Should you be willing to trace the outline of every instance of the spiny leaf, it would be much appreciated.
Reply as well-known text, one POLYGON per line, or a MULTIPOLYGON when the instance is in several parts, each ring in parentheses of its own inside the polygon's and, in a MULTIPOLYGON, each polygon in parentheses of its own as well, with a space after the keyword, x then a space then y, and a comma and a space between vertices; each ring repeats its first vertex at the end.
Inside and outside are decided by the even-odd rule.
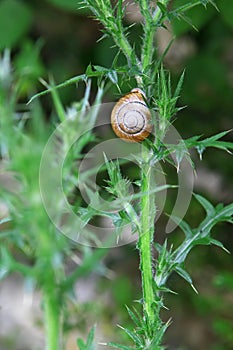
MULTIPOLYGON (((156 281, 157 279, 155 275, 155 278, 153 282, 153 287, 155 294, 159 292, 158 291, 162 293, 169 293, 177 295, 177 293, 173 290, 169 288, 164 285, 160 284, 162 283, 157 284, 156 281)), ((166 309, 167 311, 167 308, 162 302, 160 306, 160 307, 166 309)), ((156 301, 155 304, 154 302, 156 308, 157 306, 158 308, 158 304, 156 301)))
POLYGON ((156 187, 150 191, 142 192, 138 193, 123 197, 122 199, 116 199, 115 203, 120 204, 126 201, 132 201, 138 199, 146 195, 148 195, 156 193, 161 192, 167 189, 173 189, 179 187, 176 185, 161 185, 156 187))
POLYGON ((114 84, 117 84, 118 80, 118 78, 116 70, 107 68, 102 66, 89 64, 86 70, 86 73, 87 77, 104 77, 104 76, 108 77, 110 81, 114 84))
POLYGON ((180 78, 178 82, 174 93, 174 97, 177 98, 181 95, 180 94, 183 84, 185 74, 185 70, 184 70, 180 77, 180 78))
POLYGON ((142 324, 143 320, 141 316, 141 315, 138 314, 135 308, 133 313, 133 311, 131 311, 131 309, 126 306, 128 313, 130 317, 135 324, 136 326, 140 328, 142 324))
POLYGON ((88 335, 86 345, 82 339, 77 339, 77 345, 78 345, 80 350, 95 350, 95 347, 93 343, 94 339, 95 331, 95 327, 92 327, 88 335))
POLYGON ((153 76, 154 76, 155 72, 156 74, 159 67, 160 67, 164 59, 172 45, 175 39, 174 37, 173 40, 172 38, 163 52, 157 60, 154 65, 154 72, 153 76))
POLYGON ((219 10, 215 2, 216 1, 210 0, 200 0, 201 3, 205 8, 207 4, 211 4, 219 13, 219 10))
POLYGON ((176 89, 174 93, 172 93, 171 81, 171 77, 169 73, 164 70, 163 66, 161 66, 161 68, 157 78, 158 82, 158 97, 156 102, 159 109, 159 111, 160 115, 163 120, 163 122, 166 120, 170 120, 173 115, 179 110, 176 106, 177 101, 179 97, 179 93, 182 86, 184 75, 184 71, 182 74, 176 87, 176 89))
POLYGON ((120 326, 119 326, 134 342, 135 344, 141 348, 142 348, 143 344, 143 342, 139 335, 134 331, 132 331, 127 328, 120 326))
POLYGON ((230 153, 229 149, 233 149, 233 142, 220 141, 218 140, 233 130, 229 130, 217 134, 203 140, 199 141, 196 147, 199 153, 202 154, 204 150, 208 147, 213 147, 217 148, 222 149, 230 153))
POLYGON ((158 1, 157 4, 157 5, 160 9, 163 16, 165 16, 167 14, 167 10, 166 6, 162 3, 158 1))
POLYGON ((93 346, 94 337, 95 333, 95 327, 92 327, 92 328, 89 333, 88 335, 87 342, 87 349, 93 350, 92 346, 93 346))
POLYGON ((191 137, 185 140, 182 141, 185 143, 186 147, 192 147, 198 144, 198 141, 202 135, 198 135, 191 137))
POLYGON ((72 84, 76 84, 81 81, 86 81, 88 77, 87 76, 86 74, 81 74, 83 75, 76 76, 67 80, 66 81, 62 83, 49 88, 48 89, 36 94, 33 96, 31 98, 28 102, 27 104, 29 104, 35 99, 49 93, 54 89, 60 89, 67 86, 72 84))
POLYGON ((135 350, 135 348, 133 347, 126 346, 113 342, 109 342, 108 345, 109 346, 122 350, 135 350))
POLYGON ((221 209, 221 213, 225 218, 227 217, 231 218, 229 217, 232 217, 233 213, 233 203, 230 204, 226 206, 221 209))
POLYGON ((232 220, 233 212, 233 203, 223 207, 221 207, 217 206, 212 213, 208 214, 207 216, 199 226, 198 229, 199 230, 202 237, 204 237, 208 236, 212 228, 218 223, 223 221, 228 222, 232 220))
POLYGON ((182 264, 179 264, 181 265, 177 265, 175 268, 175 271, 184 279, 191 285, 192 285, 192 279, 191 277, 186 270, 182 267, 181 268, 182 264))
POLYGON ((117 70, 113 68, 108 68, 101 66, 89 64, 86 70, 85 74, 84 74, 77 76, 71 78, 62 83, 56 85, 50 86, 51 85, 45 82, 46 86, 47 84, 47 89, 43 91, 38 93, 31 97, 27 104, 29 104, 35 99, 42 96, 52 92, 53 91, 63 88, 72 84, 76 84, 80 82, 81 81, 86 82, 88 78, 99 77, 107 77, 113 84, 117 84, 118 80, 117 72, 122 73, 122 74, 126 72, 126 68, 122 67, 118 67, 117 70))
POLYGON ((178 225, 182 230, 185 234, 186 238, 187 239, 191 238, 194 234, 194 233, 189 224, 184 220, 180 221, 180 218, 173 215, 172 217, 171 215, 171 219, 174 220, 175 223, 178 224, 178 225))
POLYGON ((211 144, 215 141, 218 140, 226 135, 230 132, 232 131, 232 129, 230 130, 224 131, 212 136, 205 139, 201 141, 204 144, 211 144))
POLYGON ((207 215, 211 215, 215 213, 215 209, 213 205, 205 198, 202 196, 198 194, 194 194, 194 196, 203 207, 206 211, 207 215))
POLYGON ((208 147, 212 147, 224 150, 230 153, 231 153, 230 149, 233 149, 233 142, 220 141, 218 140, 233 130, 229 130, 217 134, 205 139, 201 140, 200 139, 201 136, 195 136, 185 140, 183 140, 184 143, 187 148, 195 147, 200 156, 200 159, 202 159, 202 155, 206 148, 208 147))
MULTIPOLYGON (((164 334, 169 326, 171 322, 170 319, 158 329, 155 330, 155 335, 153 340, 152 341, 151 346, 154 346, 151 349, 155 350, 161 350, 165 348, 160 345, 164 336, 164 334)), ((149 347, 148 350, 150 350, 150 349, 149 347)))
POLYGON ((226 252, 230 254, 230 253, 225 247, 222 243, 222 242, 219 241, 215 239, 211 238, 210 243, 211 244, 215 245, 219 247, 225 251, 226 252))

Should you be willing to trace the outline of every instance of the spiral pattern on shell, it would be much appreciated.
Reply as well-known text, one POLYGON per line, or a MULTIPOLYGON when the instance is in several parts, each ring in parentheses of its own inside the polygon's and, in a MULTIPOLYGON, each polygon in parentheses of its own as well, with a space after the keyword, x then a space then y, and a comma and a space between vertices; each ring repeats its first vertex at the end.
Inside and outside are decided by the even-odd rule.
POLYGON ((151 133, 152 129, 151 113, 145 101, 145 94, 140 88, 136 88, 124 96, 117 102, 112 111, 111 116, 111 121, 112 127, 116 135, 122 139, 133 142, 139 142, 144 140, 151 133))

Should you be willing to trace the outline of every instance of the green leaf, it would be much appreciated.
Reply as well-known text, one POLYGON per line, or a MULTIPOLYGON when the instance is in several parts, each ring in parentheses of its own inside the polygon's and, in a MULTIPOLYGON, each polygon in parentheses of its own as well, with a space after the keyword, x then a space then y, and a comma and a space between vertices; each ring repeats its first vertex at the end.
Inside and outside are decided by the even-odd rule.
POLYGON ((35 99, 42 96, 52 92, 52 90, 64 88, 65 87, 72 84, 76 84, 80 82, 81 81, 87 81, 87 77, 88 78, 86 74, 81 74, 83 75, 76 76, 71 78, 60 84, 53 86, 54 87, 49 87, 48 89, 38 93, 33 96, 32 97, 28 102, 29 105, 34 99, 35 99))
POLYGON ((180 166, 181 163, 184 157, 189 158, 190 158, 186 147, 184 143, 183 142, 182 140, 176 147, 175 145, 175 156, 177 164, 177 173, 179 172, 180 166))
POLYGON ((87 76, 91 77, 96 76, 96 77, 107 76, 113 84, 117 84, 118 80, 118 78, 116 70, 112 69, 109 69, 105 67, 97 65, 93 65, 93 67, 90 63, 86 71, 87 76))
POLYGON ((222 242, 219 241, 215 239, 211 238, 210 243, 219 247, 225 251, 226 252, 230 254, 230 252, 226 249, 222 243, 222 242))
POLYGON ((143 321, 143 319, 142 319, 140 314, 138 313, 136 309, 134 309, 134 313, 131 309, 126 306, 128 313, 130 317, 136 326, 140 328, 143 321))
POLYGON ((77 342, 77 344, 80 350, 86 350, 86 346, 83 340, 82 339, 78 339, 77 342))
POLYGON ((215 213, 215 209, 213 205, 206 199, 202 196, 198 194, 194 194, 194 196, 203 207, 206 211, 207 215, 213 215, 215 213))
POLYGON ((115 70, 96 65, 94 66, 90 64, 89 64, 87 68, 86 69, 86 74, 84 74, 77 76, 71 78, 60 84, 52 86, 52 87, 48 85, 50 84, 45 83, 46 87, 48 87, 48 89, 39 93, 35 94, 29 101, 28 104, 32 102, 35 99, 42 96, 55 90, 60 89, 72 84, 76 84, 82 81, 86 82, 88 78, 95 77, 100 77, 100 78, 105 76, 108 77, 114 84, 117 80, 117 73, 115 70))
POLYGON ((110 342, 106 345, 113 347, 117 349, 124 350, 135 350, 135 348, 133 347, 125 346, 114 342, 110 342))
POLYGON ((223 137, 233 130, 227 130, 212 136, 203 140, 199 141, 197 147, 196 145, 197 150, 203 150, 208 147, 213 147, 225 150, 226 151, 230 152, 229 149, 233 149, 233 142, 219 141, 219 139, 223 137))
POLYGON ((163 16, 165 16, 167 14, 167 10, 166 6, 162 3, 158 1, 157 4, 157 5, 160 9, 163 16))
POLYGON ((184 279, 191 285, 192 285, 192 279, 191 277, 186 270, 179 265, 175 267, 175 271, 184 279))
POLYGON ((183 141, 185 144, 187 148, 191 148, 192 147, 197 146, 198 142, 199 142, 198 140, 200 139, 201 135, 198 135, 194 136, 184 140, 183 141))
POLYGON ((141 349, 143 345, 143 342, 141 338, 137 333, 137 332, 129 330, 128 328, 123 327, 119 326, 134 342, 137 346, 141 349))
POLYGON ((77 344, 79 348, 79 350, 95 350, 95 347, 93 343, 94 339, 95 331, 95 327, 92 327, 88 335, 88 336, 87 340, 86 345, 82 339, 77 339, 77 344))
POLYGON ((91 64, 89 64, 86 70, 86 72, 85 72, 88 77, 99 77, 105 75, 109 70, 107 68, 103 67, 97 65, 95 66, 91 64))
POLYGON ((161 326, 161 324, 157 330, 156 328, 155 334, 153 338, 151 343, 151 347, 148 349, 159 350, 165 350, 165 348, 164 347, 160 345, 164 337, 164 335, 171 322, 169 319, 166 323, 161 326))
POLYGON ((161 117, 161 129, 166 128, 166 120, 170 120, 172 116, 176 114, 176 113, 180 108, 176 107, 177 101, 178 100, 180 91, 182 87, 184 76, 184 72, 182 73, 175 90, 173 94, 171 82, 171 76, 169 72, 165 70, 163 66, 161 66, 160 70, 157 77, 158 93, 157 101, 156 101, 159 111, 159 113, 161 117))
POLYGON ((107 75, 109 79, 113 84, 117 84, 118 83, 118 79, 117 72, 114 70, 110 70, 107 74, 107 75))
POLYGON ((232 131, 232 129, 230 130, 224 131, 212 136, 200 141, 200 143, 204 145, 205 147, 214 146, 216 141, 228 134, 228 133, 232 131))
POLYGON ((4 0, 0 2, 0 50, 7 48, 11 48, 19 45, 22 38, 27 32, 31 26, 32 18, 32 12, 29 6, 25 2, 14 0, 4 0))
POLYGON ((174 0, 173 4, 174 12, 178 14, 177 19, 172 20, 172 25, 174 32, 176 36, 180 36, 185 33, 195 28, 199 30, 215 15, 216 11, 212 6, 207 6, 207 8, 200 6, 195 6, 193 2, 184 0, 174 0), (187 12, 188 17, 182 18, 182 13, 187 12))
POLYGON ((179 187, 176 185, 163 185, 159 186, 156 186, 155 188, 148 192, 140 192, 127 196, 117 199, 116 199, 115 203, 120 205, 126 201, 131 201, 142 198, 144 196, 148 194, 152 194, 156 193, 161 192, 168 189, 173 189, 179 187))
POLYGON ((174 94, 174 98, 178 98, 180 95, 180 94, 183 84, 185 74, 185 70, 184 70, 181 75, 177 84, 174 94))
POLYGON ((193 230, 191 228, 188 223, 184 220, 180 221, 180 218, 175 216, 171 216, 171 219, 175 221, 174 222, 178 224, 178 225, 185 234, 186 238, 187 239, 191 238, 194 234, 193 230))
POLYGON ((95 332, 95 327, 92 327, 92 328, 89 333, 87 341, 87 349, 89 350, 93 350, 93 344, 95 332))
POLYGON ((202 140, 200 140, 201 135, 192 137, 183 141, 182 141, 188 149, 189 148, 195 147, 200 156, 201 160, 202 158, 202 154, 207 147, 212 147, 224 150, 230 153, 231 153, 230 149, 233 149, 233 142, 219 141, 219 139, 223 137, 229 133, 233 131, 231 130, 227 130, 202 140))

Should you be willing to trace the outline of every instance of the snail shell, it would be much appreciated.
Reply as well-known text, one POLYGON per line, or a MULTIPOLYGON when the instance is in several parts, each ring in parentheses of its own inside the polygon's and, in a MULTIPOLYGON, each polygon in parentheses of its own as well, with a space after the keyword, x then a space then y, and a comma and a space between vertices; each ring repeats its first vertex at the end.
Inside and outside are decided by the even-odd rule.
POLYGON ((117 136, 124 140, 134 142, 138 142, 142 141, 151 133, 152 129, 152 125, 151 114, 149 109, 145 101, 145 94, 140 88, 136 88, 124 96, 117 102, 112 111, 111 116, 111 122, 113 130, 117 136))

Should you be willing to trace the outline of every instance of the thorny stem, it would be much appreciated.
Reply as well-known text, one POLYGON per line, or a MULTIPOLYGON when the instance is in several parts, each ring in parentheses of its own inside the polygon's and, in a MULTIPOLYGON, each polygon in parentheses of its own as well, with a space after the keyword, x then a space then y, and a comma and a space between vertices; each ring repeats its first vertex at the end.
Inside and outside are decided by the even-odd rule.
POLYGON ((154 217, 151 216, 151 205, 154 205, 151 200, 150 190, 151 178, 151 167, 147 159, 148 157, 148 152, 146 148, 142 146, 142 155, 145 162, 142 167, 141 174, 142 188, 142 192, 146 194, 142 196, 141 201, 141 206, 142 210, 141 215, 141 228, 139 237, 138 246, 140 253, 140 266, 142 278, 143 302, 143 306, 145 314, 148 318, 149 322, 152 324, 154 320, 155 316, 153 306, 154 299, 153 284, 153 280, 152 257, 151 246, 153 238, 153 225, 154 217))
MULTIPOLYGON (((155 51, 154 42, 154 36, 155 30, 152 30, 157 28, 157 23, 161 15, 161 11, 159 7, 157 5, 155 12, 151 14, 151 10, 148 6, 147 0, 141 0, 141 11, 145 19, 144 28, 144 34, 142 52, 142 69, 143 73, 150 68, 153 59, 153 55, 155 51)), ((166 6, 168 4, 169 0, 160 0, 160 3, 166 6)))

